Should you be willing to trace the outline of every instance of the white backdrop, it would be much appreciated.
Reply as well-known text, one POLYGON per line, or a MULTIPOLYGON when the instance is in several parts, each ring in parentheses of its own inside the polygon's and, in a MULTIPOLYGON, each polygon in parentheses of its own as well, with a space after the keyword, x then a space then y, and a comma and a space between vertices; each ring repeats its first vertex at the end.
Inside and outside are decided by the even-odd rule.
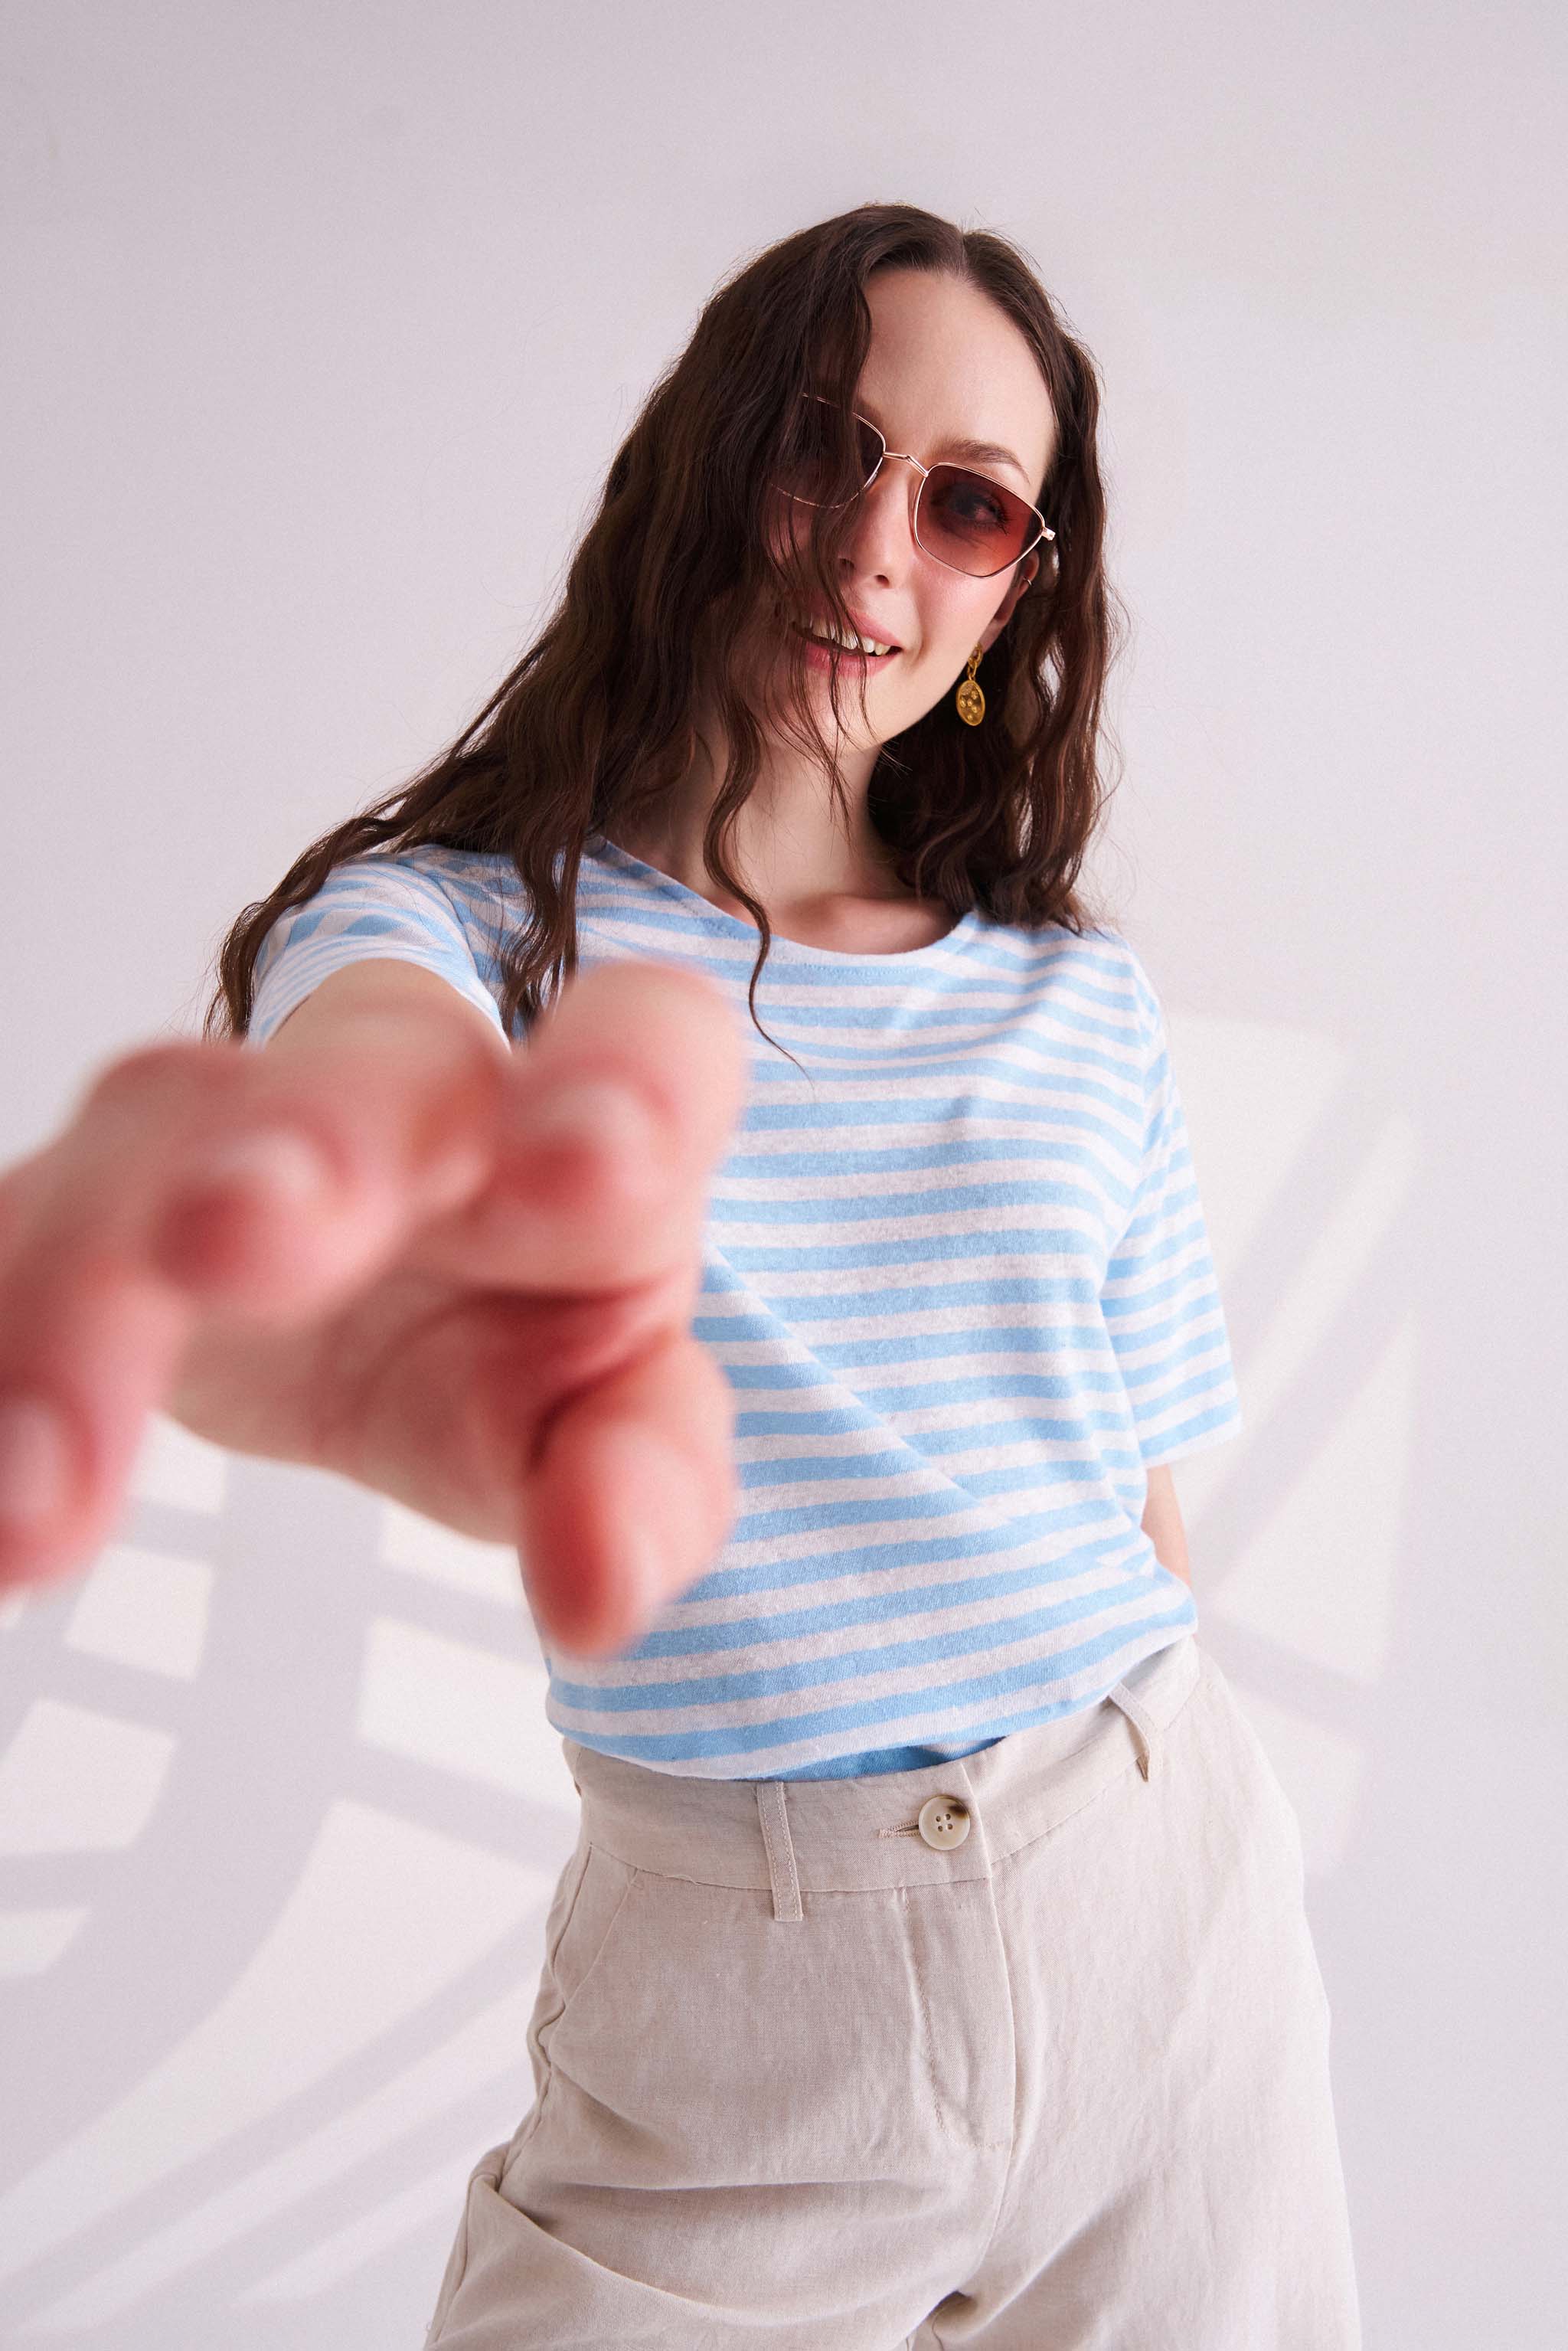
MULTIPOLYGON (((37 1144, 110 1054, 198 1020, 222 931, 320 831, 409 774, 463 725, 538 625, 614 444, 721 273, 774 237, 864 199, 905 199, 1019 238, 1103 369, 1115 578, 1137 624, 1113 699, 1126 768, 1097 875, 1166 998, 1249 1419, 1245 1436, 1178 1468, 1203 1635, 1249 1708, 1302 1816, 1368 2331, 1375 2351, 1542 2351, 1561 2341, 1564 1661, 1563 1094, 1563 17, 1550 5, 1200 6, 714 6, 56 5, 0 13, 6 446, 3 1158, 37 1144)), ((83 1575, 5 1609, 0 1635, 1 2324, 19 2344, 418 2348, 473 2160, 521 2117, 544 1908, 574 1832, 574 1800, 511 1563, 335 1480, 219 1455, 154 1422, 118 1538, 83 1575)))

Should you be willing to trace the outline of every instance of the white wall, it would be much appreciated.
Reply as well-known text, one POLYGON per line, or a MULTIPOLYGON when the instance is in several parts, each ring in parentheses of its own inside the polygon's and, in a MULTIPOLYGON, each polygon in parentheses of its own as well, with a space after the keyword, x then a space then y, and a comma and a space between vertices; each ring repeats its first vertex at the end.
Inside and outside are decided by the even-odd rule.
MULTIPOLYGON (((1541 5, 933 7, 500 5, 170 5, 12 6, 0 17, 0 153, 11 544, 6 594, 4 1159, 40 1143, 102 1060, 160 1029, 194 1029, 221 933, 317 832, 409 773, 465 722, 534 630, 615 440, 720 274, 773 237, 866 198, 904 198, 1020 238, 1104 369, 1116 580, 1138 623, 1114 713, 1127 768, 1098 871, 1166 998, 1249 1421, 1246 1437, 1179 1471, 1204 1634, 1252 1711, 1302 1814, 1368 2329, 1377 2351, 1546 2351, 1563 2308, 1561 2128, 1564 1584, 1563 707, 1563 19, 1541 5)), ((7 2124, 0 2156, 0 2325, 118 2348, 419 2344, 472 2160, 521 2116, 542 1914, 573 1832, 573 1797, 508 1564, 332 1480, 218 1455, 154 1423, 120 1537, 88 1575, 9 1609, 0 1640, 0 1842, 7 2124)))

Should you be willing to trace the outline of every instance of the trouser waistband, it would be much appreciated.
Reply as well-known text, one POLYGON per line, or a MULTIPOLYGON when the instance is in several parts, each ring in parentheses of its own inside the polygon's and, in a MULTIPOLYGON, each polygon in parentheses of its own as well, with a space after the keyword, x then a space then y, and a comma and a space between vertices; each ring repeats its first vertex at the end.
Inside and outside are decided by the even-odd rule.
POLYGON ((1057 1827, 1134 1764, 1145 1781, 1156 1768, 1160 1746, 1202 1676, 1202 1656, 1190 1631, 1134 1668, 1098 1702, 1003 1739, 968 1757, 917 1770, 836 1780, 713 1780, 661 1772, 564 1739, 564 1754, 582 1800, 582 1835, 634 1869, 719 1886, 771 1889, 777 1919, 800 1919, 802 1893, 853 1892, 982 1877, 1009 1855, 1057 1827), (932 1844, 919 1816, 932 1798, 953 1799, 969 1826, 956 1844, 932 1844))

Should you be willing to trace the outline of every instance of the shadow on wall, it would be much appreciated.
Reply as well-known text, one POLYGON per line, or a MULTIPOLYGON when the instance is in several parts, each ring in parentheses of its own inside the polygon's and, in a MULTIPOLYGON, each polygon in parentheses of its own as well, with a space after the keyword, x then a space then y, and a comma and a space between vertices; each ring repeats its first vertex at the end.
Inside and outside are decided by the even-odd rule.
MULTIPOLYGON (((402 2252, 414 2307, 433 2307, 472 2161, 518 2121, 533 2097, 526 2045, 549 1898, 576 1836, 579 1799, 543 1707, 545 1674, 509 1549, 475 1544, 333 1478, 223 1455, 161 1417, 151 1425, 120 1540, 74 1584, 8 1604, 0 1837, 10 1889, 0 1931, 10 2030, 8 2178, 0 2194, 0 2320, 60 2335, 112 2326, 118 2351, 201 2338, 221 2311, 227 2343, 277 2343, 277 2309, 244 2323, 245 2305, 313 2302, 402 2252)), ((334 2300, 319 2342, 344 2340, 344 2304, 334 2300)))

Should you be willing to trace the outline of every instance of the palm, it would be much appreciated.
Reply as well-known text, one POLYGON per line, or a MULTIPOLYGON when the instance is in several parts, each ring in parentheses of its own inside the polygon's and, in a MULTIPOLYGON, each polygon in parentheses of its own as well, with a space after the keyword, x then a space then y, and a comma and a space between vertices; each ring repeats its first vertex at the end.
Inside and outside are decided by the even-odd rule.
POLYGON ((384 1276, 344 1308, 305 1332, 210 1327, 193 1341, 169 1408, 192 1431, 230 1450, 303 1462, 337 1472, 473 1538, 520 1545, 535 1601, 565 1642, 618 1600, 618 1547, 636 1497, 607 1490, 592 1462, 631 1384, 655 1389, 667 1416, 694 1418, 708 1444, 696 1447, 716 1520, 729 1517, 728 1392, 684 1328, 693 1283, 687 1271, 605 1296, 520 1298, 407 1264, 384 1276))

